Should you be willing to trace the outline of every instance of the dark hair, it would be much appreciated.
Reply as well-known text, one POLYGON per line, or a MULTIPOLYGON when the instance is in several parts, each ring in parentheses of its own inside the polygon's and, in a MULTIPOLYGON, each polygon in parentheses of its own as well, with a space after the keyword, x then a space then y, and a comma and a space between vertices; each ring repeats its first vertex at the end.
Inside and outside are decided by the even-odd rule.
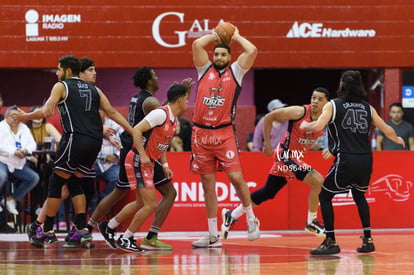
POLYGON ((80 59, 80 72, 84 72, 87 69, 92 66, 95 66, 95 64, 94 60, 91 59, 87 57, 82 57, 84 58, 80 59))
POLYGON ((398 107, 402 109, 403 111, 403 107, 402 104, 398 102, 393 102, 395 103, 390 104, 389 109, 390 111, 392 107, 398 107))
POLYGON ((365 90, 363 86, 362 79, 361 75, 359 71, 348 70, 342 74, 340 84, 337 93, 339 97, 343 97, 346 101, 353 102, 359 102, 363 100, 367 95, 365 90))
POLYGON ((167 96, 168 102, 172 103, 176 102, 179 98, 185 96, 188 92, 188 91, 187 87, 181 84, 174 84, 168 89, 167 94, 167 96))
POLYGON ((8 107, 5 114, 7 118, 8 116, 10 112, 10 111, 14 110, 18 110, 18 106, 17 105, 13 105, 9 107, 8 107))
POLYGON ((59 59, 60 66, 64 69, 70 68, 72 70, 72 74, 75 76, 78 76, 80 71, 80 62, 78 58, 74 56, 70 55, 66 55, 68 56, 64 56, 59 59))
POLYGON ((329 92, 326 88, 322 87, 318 87, 315 89, 313 90, 321 93, 324 93, 328 101, 329 99, 329 92))
POLYGON ((133 77, 132 78, 134 82, 134 86, 136 87, 140 87, 141 89, 145 89, 148 83, 148 81, 152 79, 152 75, 151 71, 153 70, 151 67, 145 66, 141 68, 139 68, 137 69, 133 77))
MULTIPOLYGON (((29 110, 29 112, 32 112, 36 110, 37 109, 43 108, 41 107, 43 106, 36 105, 34 106, 32 106, 29 110)), ((28 120, 27 119, 26 124, 31 130, 33 128, 32 123, 33 125, 32 121, 33 122, 32 120, 28 120)), ((46 123, 46 118, 43 118, 42 120, 42 124, 46 123)))
POLYGON ((214 48, 214 50, 217 48, 223 48, 227 49, 229 54, 231 54, 231 50, 229 46, 228 45, 223 43, 221 43, 217 44, 214 48))

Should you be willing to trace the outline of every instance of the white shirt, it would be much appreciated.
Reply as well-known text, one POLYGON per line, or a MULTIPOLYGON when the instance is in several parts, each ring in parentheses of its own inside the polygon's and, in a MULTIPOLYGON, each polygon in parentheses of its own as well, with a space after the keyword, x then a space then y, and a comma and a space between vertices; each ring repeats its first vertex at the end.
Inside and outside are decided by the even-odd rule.
MULTIPOLYGON (((97 162, 98 165, 101 171, 104 172, 114 165, 114 163, 108 163, 104 161, 105 157, 109 155, 114 155, 118 156, 119 159, 120 155, 120 151, 106 139, 103 139, 101 150, 98 155, 97 162)), ((112 137, 119 142, 120 142, 120 138, 119 136, 124 130, 121 126, 114 121, 108 118, 105 118, 104 125, 104 126, 108 126, 113 129, 118 133, 112 137)))
POLYGON ((17 149, 17 143, 20 143, 21 147, 20 149, 27 149, 29 153, 30 153, 36 149, 36 143, 28 127, 24 123, 19 123, 17 134, 14 134, 6 120, 0 121, 0 162, 1 162, 7 165, 10 172, 13 173, 15 169, 22 169, 26 162, 26 158, 21 159, 14 155, 14 154, 17 149))

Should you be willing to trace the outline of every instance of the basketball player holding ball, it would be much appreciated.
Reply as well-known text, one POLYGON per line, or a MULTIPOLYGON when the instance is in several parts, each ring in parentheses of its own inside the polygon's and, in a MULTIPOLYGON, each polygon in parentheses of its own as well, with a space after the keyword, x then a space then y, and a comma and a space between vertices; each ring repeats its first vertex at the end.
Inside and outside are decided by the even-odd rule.
POLYGON ((243 77, 253 64, 257 55, 257 48, 249 41, 240 35, 237 28, 228 23, 221 23, 214 32, 203 36, 194 41, 192 45, 193 61, 198 73, 198 80, 196 100, 194 107, 192 137, 192 154, 190 166, 192 173, 200 175, 203 188, 207 213, 209 234, 191 244, 195 247, 201 248, 222 247, 217 225, 217 215, 218 207, 216 189, 216 171, 224 171, 233 185, 243 205, 243 210, 246 214, 246 219, 248 227, 248 240, 254 240, 260 237, 259 223, 253 212, 250 197, 250 193, 242 174, 239 153, 234 125, 237 103, 240 92, 243 77), (237 43, 244 49, 235 62, 231 63, 231 54, 230 43, 237 43), (209 59, 206 47, 212 43, 217 43, 214 48, 212 63, 209 59), (231 25, 235 29, 231 35, 231 25))

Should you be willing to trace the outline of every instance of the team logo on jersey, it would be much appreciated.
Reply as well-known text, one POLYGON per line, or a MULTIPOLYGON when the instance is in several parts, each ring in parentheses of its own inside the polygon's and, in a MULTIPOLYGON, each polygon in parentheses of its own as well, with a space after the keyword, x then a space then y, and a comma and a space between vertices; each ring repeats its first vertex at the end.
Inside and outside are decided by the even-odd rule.
POLYGON ((167 150, 169 147, 170 143, 168 142, 163 144, 162 143, 158 143, 157 145, 157 149, 162 152, 168 151, 167 150))
POLYGON ((203 104, 207 106, 208 106, 209 109, 215 109, 215 108, 223 106, 225 102, 225 98, 223 98, 219 95, 212 95, 209 97, 204 96, 203 99, 203 104))
POLYGON ((314 138, 310 137, 306 137, 308 138, 300 138, 298 139, 298 143, 306 147, 307 146, 308 146, 314 143, 314 138))

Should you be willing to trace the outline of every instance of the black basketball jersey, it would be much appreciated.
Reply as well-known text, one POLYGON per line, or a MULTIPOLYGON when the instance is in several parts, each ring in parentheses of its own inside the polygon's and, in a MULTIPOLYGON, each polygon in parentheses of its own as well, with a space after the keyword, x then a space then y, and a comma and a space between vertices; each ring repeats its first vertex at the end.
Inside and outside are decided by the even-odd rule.
MULTIPOLYGON (((141 91, 137 93, 132 97, 129 105, 128 122, 132 127, 136 126, 145 116, 143 108, 143 103, 146 98, 153 96, 149 91, 145 90, 141 90, 141 91)), ((125 131, 121 134, 121 138, 122 146, 128 149, 132 149, 133 140, 130 134, 126 131, 125 131)), ((145 137, 146 133, 144 133, 145 137)))
POLYGON ((331 120, 328 125, 329 150, 335 155, 339 153, 363 154, 367 154, 371 153, 371 147, 369 137, 369 133, 372 122, 372 115, 370 106, 366 101, 358 102, 347 102, 342 98, 338 98, 331 100, 333 107, 333 112, 331 120))
POLYGON ((75 77, 62 81, 66 88, 66 96, 58 105, 58 109, 60 114, 61 122, 64 133, 77 133, 87 135, 94 138, 102 139, 103 133, 103 127, 101 118, 99 113, 100 101, 100 96, 97 88, 92 84, 86 82, 78 78, 75 77))

